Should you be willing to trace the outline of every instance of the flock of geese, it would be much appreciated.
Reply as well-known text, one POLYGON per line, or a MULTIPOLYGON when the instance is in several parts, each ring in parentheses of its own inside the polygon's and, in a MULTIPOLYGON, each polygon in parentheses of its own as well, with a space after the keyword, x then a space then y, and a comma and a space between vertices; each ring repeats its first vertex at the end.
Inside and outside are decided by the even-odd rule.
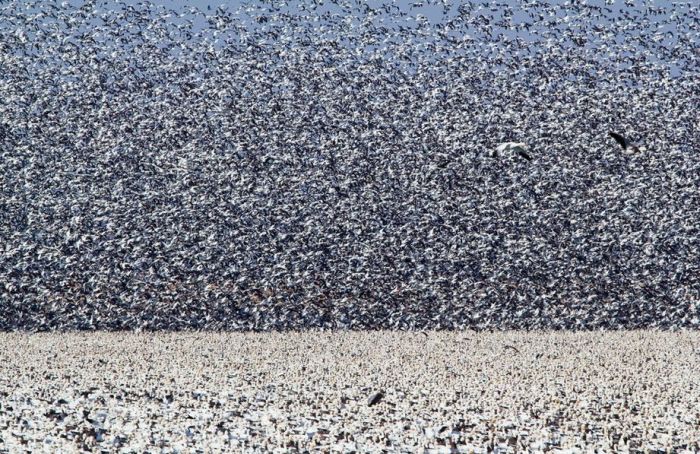
POLYGON ((245 1, 232 6, 176 6, 145 1, 43 1, 0 1, 0 329, 184 329, 277 330, 310 328, 390 329, 463 328, 577 329, 697 326, 700 321, 700 164, 698 119, 700 8, 696 1, 664 6, 652 1, 390 1, 245 1))

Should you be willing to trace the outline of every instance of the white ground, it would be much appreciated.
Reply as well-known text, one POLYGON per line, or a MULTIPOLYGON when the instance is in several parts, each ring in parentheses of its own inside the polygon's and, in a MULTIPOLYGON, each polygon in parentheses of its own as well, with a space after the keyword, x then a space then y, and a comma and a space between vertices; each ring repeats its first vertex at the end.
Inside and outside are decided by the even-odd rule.
POLYGON ((606 452, 642 451, 698 452, 700 448, 700 332, 479 333, 315 332, 282 334, 144 333, 0 334, 0 452, 72 452, 83 450, 122 452, 212 452, 298 452, 382 452, 504 452, 541 451, 588 452, 597 447, 606 452), (376 405, 368 406, 369 397, 381 390, 385 395, 376 405))

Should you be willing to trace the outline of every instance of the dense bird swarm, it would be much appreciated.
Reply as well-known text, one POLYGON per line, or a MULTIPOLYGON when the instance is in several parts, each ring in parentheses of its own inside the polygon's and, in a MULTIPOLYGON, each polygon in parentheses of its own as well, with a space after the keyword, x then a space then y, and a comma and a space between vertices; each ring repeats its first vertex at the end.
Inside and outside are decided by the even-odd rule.
POLYGON ((700 330, 669 332, 630 331, 612 332, 430 332, 428 337, 409 332, 311 332, 294 333, 82 333, 36 334, 0 333, 0 433, 6 453, 178 453, 201 452, 228 453, 420 453, 424 454, 609 453, 697 454, 700 450, 700 330))
POLYGON ((0 4, 0 329, 139 329, 460 328, 566 328, 573 329, 700 326, 700 66, 700 9, 695 2, 665 8, 646 2, 588 5, 583 2, 442 3, 368 6, 361 2, 249 3, 237 10, 184 8, 176 11, 146 2, 124 4, 89 2, 79 5, 46 1, 0 4), (527 142, 532 161, 492 151, 505 141, 527 142), (617 131, 643 147, 639 153, 625 153, 607 133, 617 131))

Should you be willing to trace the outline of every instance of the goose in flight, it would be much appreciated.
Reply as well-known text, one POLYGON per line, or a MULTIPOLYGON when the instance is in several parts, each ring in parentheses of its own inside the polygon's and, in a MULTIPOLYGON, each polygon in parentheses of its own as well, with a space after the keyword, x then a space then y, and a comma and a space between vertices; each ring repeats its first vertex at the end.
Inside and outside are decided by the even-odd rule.
POLYGON ((612 138, 622 146, 623 150, 628 150, 632 152, 636 153, 640 151, 638 146, 626 138, 619 134, 611 131, 610 130, 609 134, 612 138))
POLYGON ((520 156, 528 161, 532 160, 531 156, 527 153, 528 149, 527 145, 525 143, 507 142, 500 145, 496 149, 497 155, 498 157, 498 153, 513 152, 520 156))

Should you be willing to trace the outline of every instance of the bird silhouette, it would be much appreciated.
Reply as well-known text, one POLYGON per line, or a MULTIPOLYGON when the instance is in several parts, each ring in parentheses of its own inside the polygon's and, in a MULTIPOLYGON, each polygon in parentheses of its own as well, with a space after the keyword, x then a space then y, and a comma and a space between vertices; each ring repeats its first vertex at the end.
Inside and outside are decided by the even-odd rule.
POLYGON ((638 146, 634 144, 628 139, 617 133, 610 131, 609 134, 612 138, 622 146, 623 150, 628 150, 632 152, 639 152, 638 146))

